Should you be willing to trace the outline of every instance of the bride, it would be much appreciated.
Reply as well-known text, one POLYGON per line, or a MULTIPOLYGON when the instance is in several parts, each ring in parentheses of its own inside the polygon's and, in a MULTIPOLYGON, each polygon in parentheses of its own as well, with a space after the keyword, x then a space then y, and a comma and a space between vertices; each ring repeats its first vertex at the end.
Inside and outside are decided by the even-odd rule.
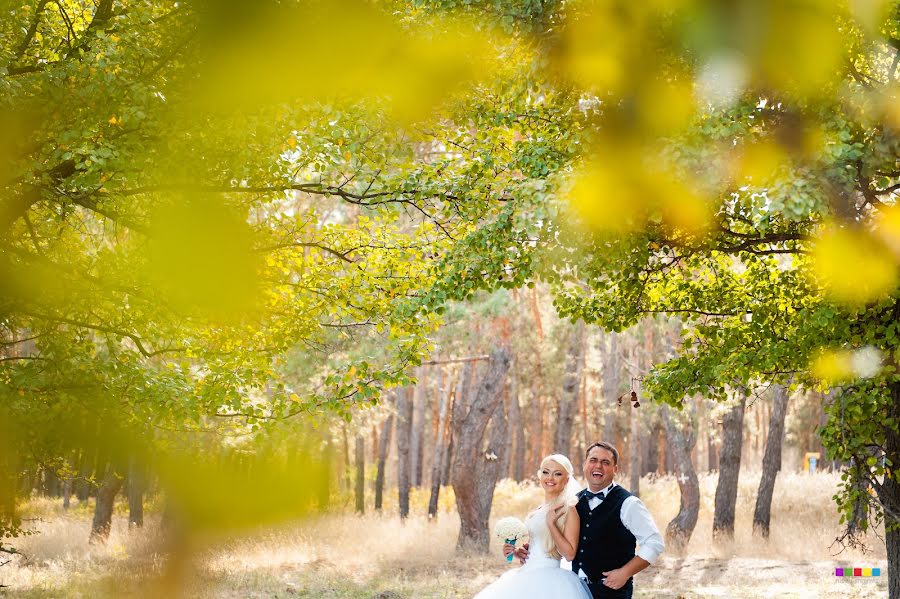
MULTIPOLYGON (((508 572, 477 594, 476 599, 592 599, 586 584, 570 570, 561 569, 559 560, 562 556, 571 561, 574 557, 577 547, 580 524, 576 509, 578 486, 574 479, 574 470, 567 457, 555 453, 543 459, 538 476, 544 495, 544 502, 528 515, 525 521, 529 534, 528 558, 522 567, 508 572)), ((504 545, 504 554, 508 555, 514 549, 509 545, 504 545)))

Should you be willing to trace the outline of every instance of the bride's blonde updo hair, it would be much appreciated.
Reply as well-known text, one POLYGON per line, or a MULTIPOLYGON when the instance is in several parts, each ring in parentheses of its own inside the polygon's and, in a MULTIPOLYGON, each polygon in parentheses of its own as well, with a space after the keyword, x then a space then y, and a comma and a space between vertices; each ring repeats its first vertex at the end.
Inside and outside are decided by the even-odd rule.
MULTIPOLYGON (((574 478, 574 469, 570 461, 566 456, 559 454, 552 454, 544 458, 537 472, 538 480, 540 480, 541 470, 544 469, 547 463, 552 461, 560 465, 567 472, 567 479, 563 488, 554 500, 549 504, 548 509, 554 509, 562 505, 569 507, 574 506, 578 500, 577 494, 579 487, 574 478)), ((570 510, 566 508, 554 523, 560 532, 565 531, 565 526, 570 510)), ((561 555, 558 551, 552 536, 548 535, 548 543, 547 552, 555 558, 560 559, 561 555)))

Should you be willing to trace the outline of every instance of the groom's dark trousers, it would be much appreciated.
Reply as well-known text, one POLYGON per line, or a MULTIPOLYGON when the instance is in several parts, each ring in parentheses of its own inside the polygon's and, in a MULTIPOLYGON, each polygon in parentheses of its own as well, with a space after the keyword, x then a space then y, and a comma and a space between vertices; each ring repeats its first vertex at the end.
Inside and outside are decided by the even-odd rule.
POLYGON ((622 504, 631 494, 617 484, 594 510, 590 510, 587 498, 582 493, 576 506, 580 519, 579 543, 575 558, 572 562, 572 570, 577 574, 581 569, 588 578, 588 587, 595 599, 631 599, 633 591, 633 582, 631 578, 621 589, 615 590, 602 585, 603 573, 623 566, 635 556, 636 537, 622 524, 620 514, 622 504))
POLYGON ((617 590, 607 587, 601 583, 587 585, 594 599, 631 599, 633 591, 633 581, 629 579, 628 583, 621 588, 617 590))

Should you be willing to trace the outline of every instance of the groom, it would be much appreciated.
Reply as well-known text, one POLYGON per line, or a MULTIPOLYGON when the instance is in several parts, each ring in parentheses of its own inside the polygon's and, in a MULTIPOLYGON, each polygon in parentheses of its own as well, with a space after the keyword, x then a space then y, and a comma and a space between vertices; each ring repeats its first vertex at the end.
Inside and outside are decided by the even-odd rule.
MULTIPOLYGON (((618 451, 611 443, 599 442, 588 447, 582 471, 589 487, 579 493, 576 507, 580 520, 578 548, 571 569, 586 582, 594 599, 631 599, 633 591, 633 576, 654 562, 664 549, 663 540, 649 512, 641 500, 618 485, 613 480, 618 468, 618 451)), ((515 549, 512 545, 504 545, 504 556, 513 553, 524 562, 528 556, 527 544, 522 548, 515 549)))
POLYGON ((664 549, 663 539, 649 512, 641 500, 613 481, 618 468, 618 452, 612 444, 598 441, 587 449, 583 471, 588 487, 579 493, 579 500, 576 506, 580 519, 579 545, 571 569, 586 581, 594 599, 631 599, 633 591, 633 576, 654 562, 664 549))

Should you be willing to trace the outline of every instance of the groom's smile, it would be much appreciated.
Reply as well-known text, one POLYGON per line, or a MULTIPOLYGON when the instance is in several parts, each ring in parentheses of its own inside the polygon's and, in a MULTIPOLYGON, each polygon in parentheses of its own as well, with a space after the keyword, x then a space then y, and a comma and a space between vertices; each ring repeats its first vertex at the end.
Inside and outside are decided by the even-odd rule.
POLYGON ((583 467, 583 471, 586 482, 591 491, 596 492, 608 487, 612 482, 618 468, 614 454, 608 450, 602 447, 593 447, 587 455, 583 467))

